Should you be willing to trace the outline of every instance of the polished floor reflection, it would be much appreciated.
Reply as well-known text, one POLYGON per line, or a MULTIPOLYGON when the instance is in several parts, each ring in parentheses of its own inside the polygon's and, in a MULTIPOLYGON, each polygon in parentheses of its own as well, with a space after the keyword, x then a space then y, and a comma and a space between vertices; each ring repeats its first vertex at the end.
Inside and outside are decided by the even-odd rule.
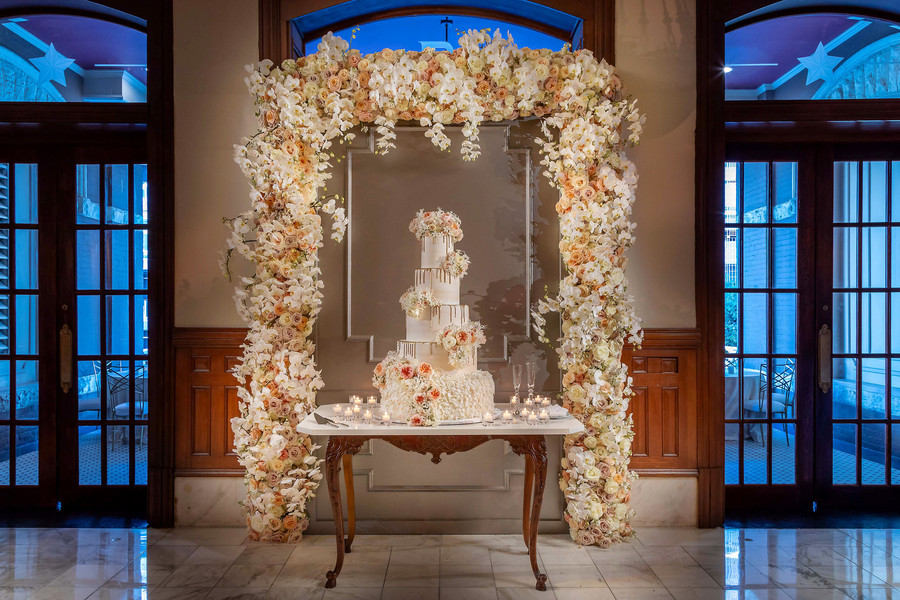
POLYGON ((552 588, 537 593, 519 535, 479 536, 358 536, 336 589, 324 590, 324 575, 335 559, 332 536, 308 536, 301 546, 248 544, 244 529, 214 528, 162 530, 132 529, 46 529, 12 528, 0 530, 0 599, 65 600, 153 598, 164 599, 348 598, 361 599, 451 599, 636 600, 666 598, 685 599, 900 599, 900 529, 741 529, 641 528, 635 541, 606 550, 576 547, 563 535, 541 535, 540 557, 552 588))

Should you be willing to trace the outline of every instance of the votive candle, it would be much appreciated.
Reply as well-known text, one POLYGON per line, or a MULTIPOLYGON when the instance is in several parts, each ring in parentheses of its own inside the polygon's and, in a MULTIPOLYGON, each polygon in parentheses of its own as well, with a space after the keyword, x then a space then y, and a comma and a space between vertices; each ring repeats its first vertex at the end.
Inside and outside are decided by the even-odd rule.
POLYGON ((382 414, 382 424, 385 425, 390 425, 391 423, 391 418, 389 413, 387 412, 386 412, 382 414))
POLYGON ((517 395, 513 394, 510 398, 510 405, 514 407, 518 404, 519 399, 517 395))
POLYGON ((344 411, 344 417, 348 419, 352 419, 353 417, 353 411, 351 407, 347 407, 344 411))
POLYGON ((512 420, 512 414, 509 410, 505 410, 502 414, 502 420, 507 423, 512 420))
POLYGON ((493 415, 491 412, 485 412, 483 416, 483 418, 482 422, 484 426, 488 426, 493 425, 494 420, 493 415))
POLYGON ((352 415, 355 420, 359 420, 361 413, 360 405, 356 404, 355 406, 354 404, 352 411, 352 415))
POLYGON ((541 405, 546 408, 550 406, 550 398, 545 396, 546 397, 543 397, 541 401, 541 405))
POLYGON ((369 422, 372 418, 372 414, 370 410, 367 409, 364 414, 364 418, 365 422, 369 422))
POLYGON ((342 406, 339 404, 335 404, 333 407, 333 414, 339 416, 342 412, 342 406))
POLYGON ((542 409, 540 412, 539 419, 541 422, 545 422, 549 421, 549 413, 546 409, 542 409))
POLYGON ((372 405, 376 404, 377 400, 375 396, 368 396, 367 400, 367 404, 372 405))
POLYGON ((353 395, 352 400, 354 405, 358 405, 362 404, 362 398, 357 395, 353 395))
POLYGON ((528 415, 527 421, 529 425, 533 425, 537 423, 538 421, 538 416, 533 412, 528 415))

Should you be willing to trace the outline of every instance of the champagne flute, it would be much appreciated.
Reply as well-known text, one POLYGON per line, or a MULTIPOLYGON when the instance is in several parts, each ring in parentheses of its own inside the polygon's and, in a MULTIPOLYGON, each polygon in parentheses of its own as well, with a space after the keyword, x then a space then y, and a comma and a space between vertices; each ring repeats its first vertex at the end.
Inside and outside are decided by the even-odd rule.
POLYGON ((526 362, 526 371, 528 391, 528 397, 533 399, 534 392, 536 373, 536 362, 532 360, 526 362))
POLYGON ((512 364, 512 372, 514 391, 516 396, 518 397, 521 384, 522 368, 522 364, 512 364))

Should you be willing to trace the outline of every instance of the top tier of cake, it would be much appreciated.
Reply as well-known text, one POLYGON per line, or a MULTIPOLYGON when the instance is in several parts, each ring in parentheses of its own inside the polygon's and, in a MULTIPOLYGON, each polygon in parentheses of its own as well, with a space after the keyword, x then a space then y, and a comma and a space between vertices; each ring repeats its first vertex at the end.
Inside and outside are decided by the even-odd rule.
POLYGON ((427 236, 422 239, 421 246, 421 258, 420 267, 424 269, 435 268, 442 268, 445 260, 448 255, 454 252, 454 243, 448 235, 438 235, 436 236, 427 236))

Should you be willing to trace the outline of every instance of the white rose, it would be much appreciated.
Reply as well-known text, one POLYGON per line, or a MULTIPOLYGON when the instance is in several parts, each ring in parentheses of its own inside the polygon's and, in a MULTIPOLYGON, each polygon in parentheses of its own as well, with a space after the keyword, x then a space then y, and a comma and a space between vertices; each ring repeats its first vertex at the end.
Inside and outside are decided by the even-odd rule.
MULTIPOLYGON (((619 489, 619 484, 614 481, 615 480, 609 479, 606 483, 604 487, 604 491, 608 494, 615 494, 619 489)), ((598 479, 599 477, 599 469, 598 471, 598 479)))
POLYGON ((619 520, 624 520, 627 514, 628 510, 627 505, 623 504, 616 505, 615 514, 615 518, 619 520))
POLYGON ((603 517, 605 508, 603 504, 599 502, 592 502, 590 505, 589 510, 592 520, 599 521, 603 517))
POLYGON ((592 466, 585 469, 584 474, 585 478, 591 481, 599 481, 601 474, 599 469, 592 466))
POLYGON ((583 402, 586 396, 585 391, 583 387, 577 384, 572 384, 568 389, 568 398, 574 402, 579 403, 583 402))
POLYGON ((605 419, 603 415, 599 412, 591 415, 589 422, 591 426, 597 429, 601 428, 604 424, 605 419))

